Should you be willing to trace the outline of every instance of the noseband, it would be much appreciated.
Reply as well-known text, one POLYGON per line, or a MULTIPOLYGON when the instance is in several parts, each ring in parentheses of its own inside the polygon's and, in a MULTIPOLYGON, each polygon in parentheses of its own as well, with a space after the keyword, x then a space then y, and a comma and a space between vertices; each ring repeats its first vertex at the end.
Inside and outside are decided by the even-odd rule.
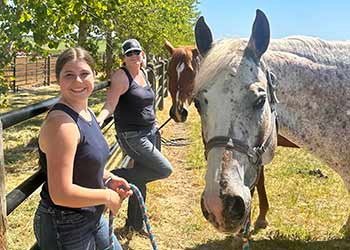
POLYGON ((249 187, 251 190, 255 187, 258 180, 260 173, 262 165, 262 157, 266 150, 272 142, 274 130, 278 130, 277 119, 277 115, 276 111, 275 106, 278 102, 278 100, 275 93, 276 89, 275 77, 270 71, 266 70, 266 75, 268 86, 269 101, 271 109, 271 119, 272 125, 269 130, 269 135, 265 141, 259 146, 251 147, 242 141, 228 136, 216 136, 210 139, 205 145, 205 154, 206 158, 211 149, 215 147, 224 147, 226 150, 235 151, 245 154, 255 169, 257 173, 257 177, 254 183, 249 187))

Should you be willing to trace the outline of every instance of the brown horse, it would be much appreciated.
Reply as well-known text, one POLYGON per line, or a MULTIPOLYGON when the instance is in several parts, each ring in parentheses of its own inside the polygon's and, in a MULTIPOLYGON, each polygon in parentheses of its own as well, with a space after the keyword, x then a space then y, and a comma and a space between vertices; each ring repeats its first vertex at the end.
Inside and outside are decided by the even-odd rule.
MULTIPOLYGON (((190 105, 192 101, 192 95, 194 87, 194 79, 199 68, 201 57, 198 51, 195 47, 184 47, 174 48, 170 42, 166 40, 165 43, 165 48, 170 52, 171 56, 168 69, 169 85, 169 89, 172 99, 172 106, 169 112, 171 118, 177 122, 185 122, 188 114, 187 110, 184 106, 185 101, 190 105)), ((264 169, 262 168, 257 185, 257 189, 259 200, 259 215, 254 228, 263 228, 267 226, 266 216, 269 206, 264 183, 264 169)), ((278 136, 278 145, 288 147, 298 147, 298 146, 279 134, 278 136)))
POLYGON ((199 67, 200 58, 198 50, 194 47, 184 47, 174 48, 170 42, 166 40, 165 45, 166 49, 170 52, 171 56, 168 69, 169 85, 169 91, 171 95, 172 101, 172 106, 169 113, 172 119, 177 122, 186 122, 188 112, 184 106, 186 102, 190 104, 192 100, 192 93, 194 85, 194 79, 199 67))

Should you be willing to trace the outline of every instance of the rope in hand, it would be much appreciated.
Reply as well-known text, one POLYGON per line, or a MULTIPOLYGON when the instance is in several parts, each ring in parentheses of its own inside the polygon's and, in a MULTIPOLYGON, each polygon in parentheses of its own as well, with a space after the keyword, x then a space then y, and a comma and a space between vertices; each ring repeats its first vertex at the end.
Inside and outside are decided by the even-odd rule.
MULTIPOLYGON (((154 236, 152 232, 145 204, 143 197, 141 193, 137 187, 133 184, 130 183, 130 187, 133 192, 133 195, 136 195, 137 198, 139 203, 140 208, 142 212, 143 218, 146 225, 147 231, 149 235, 149 238, 151 242, 153 249, 154 250, 158 250, 158 247, 154 239, 154 236)), ((113 223, 114 217, 111 211, 110 210, 109 217, 109 247, 105 250, 114 250, 113 243, 113 231, 114 231, 113 227, 113 223)))

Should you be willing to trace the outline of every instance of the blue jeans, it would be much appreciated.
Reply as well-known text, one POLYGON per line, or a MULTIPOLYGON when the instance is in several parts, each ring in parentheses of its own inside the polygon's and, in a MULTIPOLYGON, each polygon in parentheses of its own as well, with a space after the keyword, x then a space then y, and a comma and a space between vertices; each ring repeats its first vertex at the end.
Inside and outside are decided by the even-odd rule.
MULTIPOLYGON (((135 184, 140 190, 143 196, 144 200, 146 200, 146 183, 156 180, 168 177, 173 171, 171 164, 162 154, 156 146, 160 144, 157 143, 157 129, 155 128, 145 130, 122 132, 118 132, 118 141, 122 149, 135 161, 133 168, 121 168, 112 170, 113 173, 125 179, 129 182, 135 184)), ((128 209, 128 217, 126 223, 127 226, 132 226, 135 230, 140 230, 143 225, 143 219, 141 211, 139 207, 138 201, 135 195, 134 195, 129 198, 128 209)))
MULTIPOLYGON (((105 218, 102 215, 99 220, 89 218, 86 214, 81 213, 71 210, 63 210, 51 207, 41 201, 36 211, 34 218, 34 232, 39 246, 41 250, 102 250, 107 249, 109 242, 108 224, 105 218)), ((122 248, 115 236, 113 236, 114 250, 122 250, 122 248)))

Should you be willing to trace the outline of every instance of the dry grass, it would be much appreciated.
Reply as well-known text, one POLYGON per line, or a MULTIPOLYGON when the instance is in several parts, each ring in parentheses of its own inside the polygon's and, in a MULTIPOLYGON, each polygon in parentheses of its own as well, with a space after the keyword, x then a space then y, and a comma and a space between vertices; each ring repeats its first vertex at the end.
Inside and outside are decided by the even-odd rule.
MULTIPOLYGON (((266 166, 266 186, 270 203, 270 210, 268 214, 270 225, 267 229, 263 230, 252 236, 252 250, 331 250, 350 249, 350 242, 345 240, 340 230, 349 213, 350 204, 348 195, 340 178, 329 168, 303 150, 279 148, 276 156, 272 164, 266 166), (328 178, 321 178, 311 173, 317 168, 328 178)), ((175 124, 172 120, 163 130, 163 136, 168 139, 185 138, 191 144, 183 146, 163 146, 163 152, 170 160, 174 168, 174 173, 167 179, 149 184, 149 194, 147 200, 147 207, 150 217, 150 221, 160 250, 164 249, 209 250, 232 250, 233 236, 218 233, 205 220, 201 213, 199 199, 204 186, 205 165, 201 141, 199 119, 195 110, 191 107, 188 121, 184 124, 175 124)), ((31 142, 31 136, 37 134, 40 121, 33 124, 29 123, 20 127, 21 133, 14 129, 5 131, 5 153, 7 168, 7 191, 11 189, 34 171, 37 159, 35 149, 26 146, 31 142)), ((8 237, 10 250, 28 250, 34 241, 32 226, 32 219, 38 198, 37 192, 9 217, 9 233, 8 237)), ((129 242, 121 242, 130 249, 151 249, 150 241, 136 236, 129 242)), ((126 212, 126 202, 115 220, 115 227, 119 229, 124 223, 126 212)), ((167 119, 170 98, 167 98, 165 110, 158 113, 160 123, 167 119)), ((253 217, 256 218, 258 213, 258 204, 255 196, 253 211, 253 217)), ((103 94, 92 99, 92 104, 96 104, 103 94)), ((109 133, 108 139, 113 140, 113 132, 109 133)), ((95 109, 99 110, 100 106, 95 105, 95 109)))

